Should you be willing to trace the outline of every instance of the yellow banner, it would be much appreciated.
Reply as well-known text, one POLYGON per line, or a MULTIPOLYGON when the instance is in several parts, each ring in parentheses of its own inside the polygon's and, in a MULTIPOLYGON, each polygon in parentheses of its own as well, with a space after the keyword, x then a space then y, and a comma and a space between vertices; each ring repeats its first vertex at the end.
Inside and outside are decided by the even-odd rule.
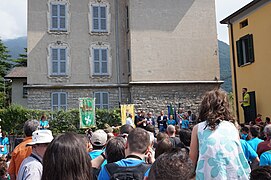
POLYGON ((125 105, 121 105, 121 121, 122 125, 126 124, 126 120, 129 114, 133 115, 132 116, 133 122, 134 124, 134 117, 135 113, 134 108, 134 104, 123 104, 125 105))

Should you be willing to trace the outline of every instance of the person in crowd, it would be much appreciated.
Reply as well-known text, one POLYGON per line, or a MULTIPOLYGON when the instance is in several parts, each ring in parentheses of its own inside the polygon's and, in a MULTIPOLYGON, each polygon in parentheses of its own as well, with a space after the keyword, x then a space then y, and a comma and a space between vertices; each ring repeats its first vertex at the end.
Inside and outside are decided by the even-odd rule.
POLYGON ((190 157, 196 167, 196 171, 197 179, 249 179, 250 168, 248 163, 245 158, 241 145, 239 137, 239 133, 236 127, 236 122, 230 112, 229 101, 226 92, 219 89, 215 89, 206 93, 200 106, 199 118, 201 122, 193 127, 190 149, 190 157))
POLYGON ((260 133, 260 129, 259 127, 255 125, 255 126, 250 127, 249 132, 249 136, 250 134, 251 139, 247 141, 248 143, 252 148, 255 152, 257 152, 257 148, 259 143, 263 142, 263 140, 258 138, 260 133))
POLYGON ((160 112, 160 116, 157 117, 157 121, 159 132, 165 132, 167 127, 167 116, 164 115, 164 111, 163 110, 160 112))
POLYGON ((183 108, 179 108, 177 113, 177 117, 178 125, 179 126, 181 127, 184 114, 184 109, 183 108))
POLYGON ((171 149, 173 150, 164 153, 157 158, 151 168, 150 171, 149 175, 148 180, 175 180, 182 179, 186 180, 193 179, 195 175, 193 171, 193 166, 192 162, 189 158, 187 151, 184 149, 171 149))
POLYGON ((186 148, 190 149, 191 137, 191 130, 189 129, 180 129, 179 136, 180 140, 184 145, 186 148))
POLYGON ((133 126, 134 126, 134 124, 132 118, 132 114, 128 114, 128 116, 126 120, 126 124, 133 126))
POLYGON ((167 128, 167 133, 169 137, 169 139, 171 142, 173 146, 173 148, 177 147, 181 142, 179 138, 176 137, 176 131, 174 126, 173 125, 169 125, 167 128))
POLYGON ((173 126, 175 127, 175 137, 179 138, 179 133, 181 128, 179 128, 181 127, 177 125, 173 126))
POLYGON ((246 140, 240 139, 241 144, 242 148, 243 151, 246 158, 252 169, 253 169, 253 168, 258 166, 260 161, 258 155, 254 149, 253 151, 253 149, 248 143, 246 140))
POLYGON ((189 123, 190 123, 188 118, 188 114, 186 113, 185 112, 184 117, 182 121, 182 126, 181 124, 182 129, 189 129, 189 123))
POLYGON ((167 126, 171 125, 175 126, 176 125, 176 121, 173 117, 173 115, 170 115, 169 119, 167 121, 167 126))
POLYGON ((101 164, 106 160, 107 160, 107 163, 111 163, 116 162, 120 160, 125 158, 125 146, 126 140, 122 137, 116 137, 109 140, 106 146, 105 152, 104 152, 99 156, 93 160, 92 159, 93 175, 93 179, 97 179, 100 171, 101 164))
POLYGON ((270 117, 266 117, 265 125, 271 124, 270 121, 270 117))
POLYGON ((264 131, 264 132, 266 139, 264 142, 260 142, 257 147, 257 151, 256 151, 259 156, 260 157, 262 153, 266 152, 267 151, 271 150, 271 145, 270 141, 271 133, 271 124, 269 124, 265 126, 264 131))
POLYGON ((42 115, 40 122, 39 129, 43 130, 44 129, 48 129, 49 127, 49 123, 47 119, 46 115, 42 115))
POLYGON ((147 119, 146 124, 147 122, 147 126, 150 125, 155 126, 155 122, 152 112, 148 112, 147 114, 147 118, 145 119, 147 119))
POLYGON ((159 141, 155 150, 155 159, 156 159, 162 154, 169 151, 173 148, 173 145, 169 138, 165 138, 163 139, 160 141, 159 141))
POLYGON ((191 124, 195 124, 196 122, 196 117, 194 113, 191 113, 193 112, 189 110, 188 112, 187 110, 188 115, 188 119, 190 123, 191 124))
POLYGON ((125 177, 127 178, 125 179, 143 179, 143 178, 148 176, 150 165, 146 164, 145 161, 149 162, 154 160, 144 160, 153 157, 150 153, 151 148, 150 143, 150 137, 147 131, 141 128, 137 128, 130 132, 130 133, 127 139, 127 141, 125 147, 125 154, 126 158, 116 162, 105 165, 101 170, 98 177, 99 180, 119 179, 125 177))
POLYGON ((32 147, 28 146, 27 148, 26 145, 27 144, 31 142, 32 142, 32 133, 37 130, 39 126, 39 122, 36 120, 29 120, 25 122, 24 127, 24 133, 26 137, 24 139, 22 143, 21 143, 13 150, 12 155, 12 156, 8 170, 11 180, 15 180, 19 170, 21 164, 24 159, 29 156, 32 152, 32 147))
POLYGON ((0 179, 3 180, 10 180, 10 177, 7 171, 7 164, 4 157, 0 157, 0 179))
POLYGON ((92 180, 92 168, 91 159, 86 150, 86 145, 83 140, 81 136, 75 133, 71 132, 67 132, 60 135, 55 138, 48 146, 43 158, 43 167, 42 180, 92 180))
POLYGON ((269 150, 261 154, 260 159, 260 166, 271 166, 271 150, 269 150))
POLYGON ((250 104, 250 96, 248 92, 247 93, 247 88, 242 88, 242 94, 243 100, 241 101, 240 102, 244 112, 245 123, 249 123, 251 120, 250 104))
POLYGON ((257 114, 257 116, 255 120, 256 125, 259 125, 262 121, 262 115, 261 114, 257 114))
POLYGON ((241 139, 248 140, 250 139, 249 134, 249 128, 247 126, 243 126, 241 129, 241 139))
POLYGON ((252 170, 250 176, 250 180, 270 180, 271 178, 271 166, 262 166, 258 167, 252 170))
MULTIPOLYGON (((93 134, 90 140, 92 145, 93 149, 89 154, 92 160, 93 159, 94 159, 100 155, 104 152, 104 148, 106 144, 107 140, 107 135, 103 130, 99 129, 100 130, 96 130, 93 134)), ((106 163, 107 165, 107 161, 105 160, 102 165, 103 167, 106 163)))
POLYGON ((145 129, 147 125, 147 119, 145 117, 145 111, 141 111, 140 114, 140 116, 136 118, 135 119, 135 123, 136 127, 139 127, 145 129))
POLYGON ((2 137, 0 137, 0 143, 1 141, 0 149, 1 147, 0 155, 5 156, 8 154, 8 150, 7 146, 9 145, 9 140, 7 136, 5 131, 2 132, 2 137))
POLYGON ((122 125, 120 128, 120 132, 119 136, 125 138, 126 141, 127 139, 127 138, 130 132, 134 129, 131 125, 125 124, 126 125, 122 125))
POLYGON ((28 180, 32 179, 39 180, 41 179, 43 166, 42 165, 42 160, 45 152, 49 143, 53 140, 53 136, 51 131, 49 130, 38 130, 33 132, 32 137, 32 142, 31 142, 25 145, 28 146, 32 146, 32 154, 22 161, 17 178, 19 180, 28 180))
POLYGON ((165 138, 169 138, 168 134, 167 134, 164 132, 159 132, 157 135, 157 142, 158 142, 164 139, 165 138))

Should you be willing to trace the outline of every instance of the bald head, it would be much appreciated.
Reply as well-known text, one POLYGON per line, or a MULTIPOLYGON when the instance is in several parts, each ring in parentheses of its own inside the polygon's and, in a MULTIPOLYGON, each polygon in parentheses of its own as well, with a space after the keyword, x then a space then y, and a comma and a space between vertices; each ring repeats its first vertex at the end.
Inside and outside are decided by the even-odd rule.
POLYGON ((175 134, 175 130, 176 131, 174 126, 172 125, 168 125, 167 130, 168 135, 172 135, 175 134))

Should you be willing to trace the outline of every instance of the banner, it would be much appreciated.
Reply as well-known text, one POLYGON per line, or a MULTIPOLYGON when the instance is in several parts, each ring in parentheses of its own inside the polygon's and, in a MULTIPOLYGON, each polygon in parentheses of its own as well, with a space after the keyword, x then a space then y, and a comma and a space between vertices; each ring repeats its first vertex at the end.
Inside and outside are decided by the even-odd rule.
POLYGON ((96 125, 95 118, 95 99, 93 98, 79 98, 79 108, 80 124, 80 128, 88 128, 96 125))
POLYGON ((132 119, 134 120, 135 111, 134 110, 134 104, 123 104, 125 105, 121 105, 121 121, 122 125, 126 124, 126 120, 129 114, 132 114, 132 119))

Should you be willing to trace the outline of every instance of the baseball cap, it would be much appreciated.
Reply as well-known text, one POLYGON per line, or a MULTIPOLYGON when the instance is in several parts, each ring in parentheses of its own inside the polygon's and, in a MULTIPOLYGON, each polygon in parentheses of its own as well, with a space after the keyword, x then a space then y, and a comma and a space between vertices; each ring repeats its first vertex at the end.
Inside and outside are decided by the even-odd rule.
POLYGON ((50 143, 53 139, 52 132, 49 130, 37 130, 33 132, 32 135, 32 142, 31 142, 27 144, 25 145, 27 146, 31 146, 37 144, 45 144, 50 143))
POLYGON ((96 130, 92 135, 91 139, 91 143, 96 146, 104 146, 106 144, 107 140, 107 135, 104 130, 96 130))

